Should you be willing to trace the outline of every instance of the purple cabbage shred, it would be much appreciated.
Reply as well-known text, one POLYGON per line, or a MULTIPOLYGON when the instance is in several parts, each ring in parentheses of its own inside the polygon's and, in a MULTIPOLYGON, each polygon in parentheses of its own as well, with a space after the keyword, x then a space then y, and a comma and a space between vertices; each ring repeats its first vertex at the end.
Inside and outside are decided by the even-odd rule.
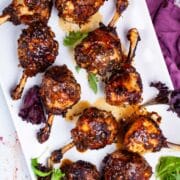
POLYGON ((33 124, 37 124, 44 123, 46 120, 44 111, 42 101, 41 103, 41 98, 39 94, 39 87, 36 85, 31 88, 30 88, 26 94, 22 105, 19 112, 19 115, 24 121, 29 122, 33 124))
POLYGON ((169 105, 170 106, 169 109, 170 110, 174 112, 178 115, 179 118, 180 116, 180 89, 179 89, 172 91, 170 96, 169 105))
POLYGON ((157 103, 167 104, 169 101, 169 97, 170 91, 168 87, 163 83, 159 82, 151 82, 150 87, 154 87, 159 91, 158 94, 154 99, 156 102, 157 103))
POLYGON ((165 104, 169 105, 169 109, 167 110, 170 110, 176 113, 179 118, 180 116, 180 89, 173 90, 169 90, 169 89, 164 83, 160 82, 152 82, 150 85, 150 87, 154 87, 158 89, 158 91, 159 91, 157 96, 149 102, 145 104, 148 104, 146 105, 157 104, 165 104))

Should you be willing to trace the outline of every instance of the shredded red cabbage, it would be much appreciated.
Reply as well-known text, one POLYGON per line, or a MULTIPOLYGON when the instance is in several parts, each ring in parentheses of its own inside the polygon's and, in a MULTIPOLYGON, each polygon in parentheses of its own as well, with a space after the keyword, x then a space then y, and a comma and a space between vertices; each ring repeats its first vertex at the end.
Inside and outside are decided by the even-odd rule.
POLYGON ((25 96, 23 103, 19 112, 19 115, 24 121, 29 122, 33 124, 37 124, 44 123, 46 120, 44 112, 43 105, 41 101, 41 98, 39 94, 39 87, 36 85, 29 89, 25 96))
POLYGON ((169 90, 169 89, 164 83, 160 82, 153 82, 149 85, 152 87, 154 87, 158 89, 158 91, 159 91, 157 96, 150 101, 145 104, 149 105, 154 104, 167 104, 169 105, 169 109, 167 110, 170 110, 174 112, 178 115, 179 118, 180 116, 180 89, 173 90, 169 90))

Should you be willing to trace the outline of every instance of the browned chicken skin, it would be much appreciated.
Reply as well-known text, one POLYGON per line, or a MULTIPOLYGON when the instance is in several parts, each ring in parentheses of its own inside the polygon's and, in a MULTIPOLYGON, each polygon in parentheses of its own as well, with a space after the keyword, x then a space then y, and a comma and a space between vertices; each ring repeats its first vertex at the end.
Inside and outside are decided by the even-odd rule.
POLYGON ((132 65, 133 59, 134 55, 135 57, 135 52, 137 44, 140 39, 137 29, 133 28, 134 29, 130 29, 127 35, 127 37, 130 42, 130 46, 128 55, 124 64, 122 64, 117 68, 111 71, 111 75, 105 79, 105 86, 106 102, 112 105, 116 105, 129 104, 135 104, 141 102, 142 98, 142 81, 140 75, 132 65))
POLYGON ((18 41, 18 55, 20 62, 21 66, 25 69, 25 73, 29 76, 33 76, 40 72, 44 72, 47 68, 48 67, 53 64, 58 54, 58 43, 55 39, 54 41, 55 35, 52 31, 51 28, 44 24, 40 23, 35 23, 28 28, 23 30, 23 31, 18 41))
POLYGON ((88 37, 84 39, 81 43, 76 46, 75 51, 75 60, 78 65, 79 66, 86 69, 89 72, 103 76, 109 71, 113 69, 117 66, 124 62, 124 54, 122 53, 120 40, 117 34, 116 30, 114 26, 116 22, 119 18, 123 11, 127 8, 128 4, 128 0, 117 0, 116 3, 116 11, 112 20, 108 26, 105 26, 101 23, 99 28, 89 33, 88 37))
POLYGON ((59 17, 60 17, 66 21, 71 22, 78 24, 83 24, 87 22, 89 18, 97 12, 100 7, 101 6, 102 6, 105 0, 74 0, 76 1, 70 0, 57 0, 55 1, 56 7, 59 13, 59 17))
POLYGON ((148 163, 143 157, 136 153, 130 152, 123 150, 119 150, 114 152, 113 153, 106 156, 103 161, 102 171, 103 175, 103 180, 149 180, 152 174, 152 169, 148 163))
POLYGON ((12 22, 13 24, 17 25, 22 23, 25 24, 31 24, 35 22, 40 22, 47 23, 48 19, 49 19, 52 7, 52 0, 13 0, 11 4, 7 7, 4 9, 3 14, 4 15, 0 16, 0 24, 1 24, 8 20, 12 22))
POLYGON ((68 66, 64 65, 62 66, 54 66, 47 70, 42 81, 42 83, 40 89, 40 94, 41 96, 46 109, 47 113, 57 114, 61 114, 67 111, 67 109, 71 108, 74 104, 78 102, 80 98, 80 92, 81 94, 80 86, 75 79, 72 73, 67 67, 68 66))
POLYGON ((62 166, 61 167, 62 172, 65 173, 65 178, 64 176, 63 180, 100 180, 100 174, 97 170, 96 166, 90 163, 85 161, 80 160, 76 162, 71 162, 70 164, 66 164, 62 166))
POLYGON ((123 53, 122 53, 120 40, 117 35, 115 28, 111 27, 107 27, 101 24, 101 27, 89 33, 88 37, 83 40, 80 44, 76 46, 75 51, 75 58, 76 62, 80 67, 84 68, 89 72, 91 72, 95 74, 104 75, 109 71, 115 68, 121 63, 123 63, 124 58, 123 57, 123 53))
POLYGON ((139 74, 136 70, 135 68, 130 65, 126 65, 122 67, 121 68, 121 69, 114 71, 110 77, 107 81, 105 85, 106 102, 107 102, 112 105, 120 105, 124 103, 133 104, 135 104, 141 101, 142 89, 142 83, 141 78, 139 74))
POLYGON ((58 43, 55 39, 54 40, 55 36, 51 29, 46 25, 42 23, 34 23, 26 29, 23 30, 21 35, 18 41, 18 53, 20 64, 24 70, 23 75, 20 82, 13 91, 12 94, 12 98, 14 99, 18 99, 20 98, 25 84, 28 77, 30 77, 34 76, 38 73, 43 72, 51 65, 53 64, 58 54, 58 43))
POLYGON ((117 127, 117 122, 110 112, 103 111, 96 108, 89 108, 88 110, 87 108, 79 118, 75 128, 71 130, 72 138, 74 143, 79 151, 84 151, 88 149, 99 149, 104 147, 109 144, 112 144, 115 140, 117 134, 117 130, 118 126, 117 127))
POLYGON ((45 106, 47 112, 49 116, 45 127, 41 129, 38 133, 38 139, 40 143, 42 143, 46 141, 49 137, 53 120, 55 114, 58 115, 65 113, 66 111, 79 101, 80 97, 81 90, 80 86, 75 79, 72 73, 67 67, 68 66, 64 65, 62 66, 54 66, 47 70, 42 81, 42 83, 40 89, 40 95, 45 106))
POLYGON ((162 133, 161 129, 159 127, 158 123, 151 118, 155 115, 153 114, 149 114, 145 115, 136 117, 130 121, 125 123, 124 125, 123 142, 124 148, 130 151, 140 153, 153 152, 160 151, 162 147, 167 147, 167 144, 166 139, 162 133))
POLYGON ((71 130, 71 133, 73 141, 67 145, 62 148, 58 150, 53 151, 49 160, 50 164, 59 162, 62 158, 64 153, 65 153, 74 146, 76 146, 77 150, 81 151, 85 151, 88 149, 99 149, 104 147, 109 144, 111 144, 116 141, 115 140, 117 135, 118 129, 118 124, 117 122, 110 112, 105 112, 107 111, 97 109, 97 108, 92 107, 83 111, 82 115, 80 116, 78 120, 75 128, 71 130))

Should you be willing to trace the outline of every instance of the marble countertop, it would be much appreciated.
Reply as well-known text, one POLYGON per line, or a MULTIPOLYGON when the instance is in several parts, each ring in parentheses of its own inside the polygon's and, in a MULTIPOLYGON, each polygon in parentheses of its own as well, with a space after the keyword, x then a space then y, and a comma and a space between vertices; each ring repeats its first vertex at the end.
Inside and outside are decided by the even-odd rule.
POLYGON ((0 179, 3 180, 29 180, 31 179, 29 175, 28 168, 27 170, 26 164, 17 135, 7 108, 7 107, 1 88, 0 89, 0 155, 1 153, 0 160, 0 179))

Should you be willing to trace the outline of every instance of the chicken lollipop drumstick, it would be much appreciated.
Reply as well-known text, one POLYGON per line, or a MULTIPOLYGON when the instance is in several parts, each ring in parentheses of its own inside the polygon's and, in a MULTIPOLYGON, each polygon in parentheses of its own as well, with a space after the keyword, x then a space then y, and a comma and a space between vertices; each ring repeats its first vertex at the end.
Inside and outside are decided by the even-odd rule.
POLYGON ((96 166, 89 162, 84 161, 80 160, 79 160, 75 162, 66 163, 61 166, 61 169, 64 174, 65 172, 65 175, 64 180, 95 180, 100 180, 100 174, 97 169, 96 166))
POLYGON ((102 168, 103 180, 145 180, 149 180, 152 174, 152 169, 151 167, 145 159, 140 155, 139 154, 124 150, 118 150, 106 156, 103 161, 102 168))
POLYGON ((112 144, 115 140, 117 133, 118 129, 118 125, 117 122, 110 112, 106 112, 106 111, 91 107, 83 111, 82 115, 80 116, 78 120, 75 128, 71 130, 71 133, 73 141, 67 145, 62 148, 58 150, 53 151, 49 160, 49 163, 52 164, 53 162, 56 163, 60 162, 61 158, 62 158, 64 153, 66 152, 74 146, 76 146, 77 150, 81 151, 85 151, 88 149, 99 149, 104 147, 109 144, 112 144))
POLYGON ((141 98, 142 92, 142 81, 140 75, 132 65, 126 64, 119 69, 114 71, 113 72, 106 82, 105 86, 106 102, 112 105, 114 105, 118 106, 124 104, 135 104, 141 101, 143 99, 141 98))
POLYGON ((40 89, 40 95, 45 106, 46 110, 48 114, 48 120, 44 128, 43 128, 39 131, 37 136, 40 143, 42 143, 46 141, 49 137, 54 117, 54 115, 60 115, 64 113, 75 104, 79 101, 81 91, 80 86, 76 81, 71 71, 64 65, 62 66, 54 66, 47 70, 42 81, 42 83, 40 89))
POLYGON ((134 29, 130 29, 127 36, 129 41, 130 41, 130 46, 128 56, 123 66, 122 64, 121 67, 116 69, 112 71, 110 77, 106 80, 105 84, 105 88, 106 100, 109 104, 114 105, 119 105, 127 103, 128 104, 135 104, 141 101, 143 99, 141 98, 142 92, 142 81, 140 75, 136 70, 131 64, 135 55, 135 51, 137 46, 137 44, 140 39, 139 33, 138 33, 137 29, 133 28, 134 29))
POLYGON ((157 119, 160 119, 160 116, 157 114, 153 113, 149 113, 146 115, 138 116, 133 118, 128 122, 129 121, 124 122, 123 130, 124 128, 123 142, 124 148, 130 151, 140 153, 150 152, 154 152, 158 151, 163 147, 167 147, 167 143, 166 139, 163 134, 157 122, 156 123, 157 119))
POLYGON ((6 22, 6 21, 10 21, 14 24, 17 25, 22 23, 25 24, 31 24, 35 22, 40 22, 47 23, 48 19, 49 19, 52 7, 52 0, 13 0, 11 4, 7 7, 4 9, 3 13, 0 17, 0 24, 2 24, 6 22))
POLYGON ((20 64, 24 69, 22 77, 19 84, 15 87, 11 94, 12 98, 16 100, 20 98, 27 79, 29 77, 35 76, 37 73, 44 72, 49 66, 53 64, 58 54, 58 42, 54 40, 55 35, 54 34, 48 26, 42 23, 34 23, 26 29, 23 30, 21 35, 18 41, 18 53, 20 64))
MULTIPOLYGON (((89 33, 87 38, 84 39, 81 43, 76 46, 75 51, 75 60, 78 65, 79 66, 86 69, 89 72, 103 76, 109 71, 110 71, 120 64, 124 62, 124 56, 121 49, 121 43, 119 38, 114 27, 115 23, 111 23, 108 27, 105 26, 101 24, 99 28, 89 33)), ((116 9, 121 13, 125 10, 128 4, 121 1, 118 1, 116 9)))
POLYGON ((66 21, 74 23, 79 24, 79 25, 84 24, 87 22, 88 22, 89 18, 97 12, 100 7, 101 6, 102 6, 105 0, 75 0, 77 1, 69 0, 56 0, 55 5, 56 3, 56 7, 59 13, 59 17, 60 17, 66 21))

